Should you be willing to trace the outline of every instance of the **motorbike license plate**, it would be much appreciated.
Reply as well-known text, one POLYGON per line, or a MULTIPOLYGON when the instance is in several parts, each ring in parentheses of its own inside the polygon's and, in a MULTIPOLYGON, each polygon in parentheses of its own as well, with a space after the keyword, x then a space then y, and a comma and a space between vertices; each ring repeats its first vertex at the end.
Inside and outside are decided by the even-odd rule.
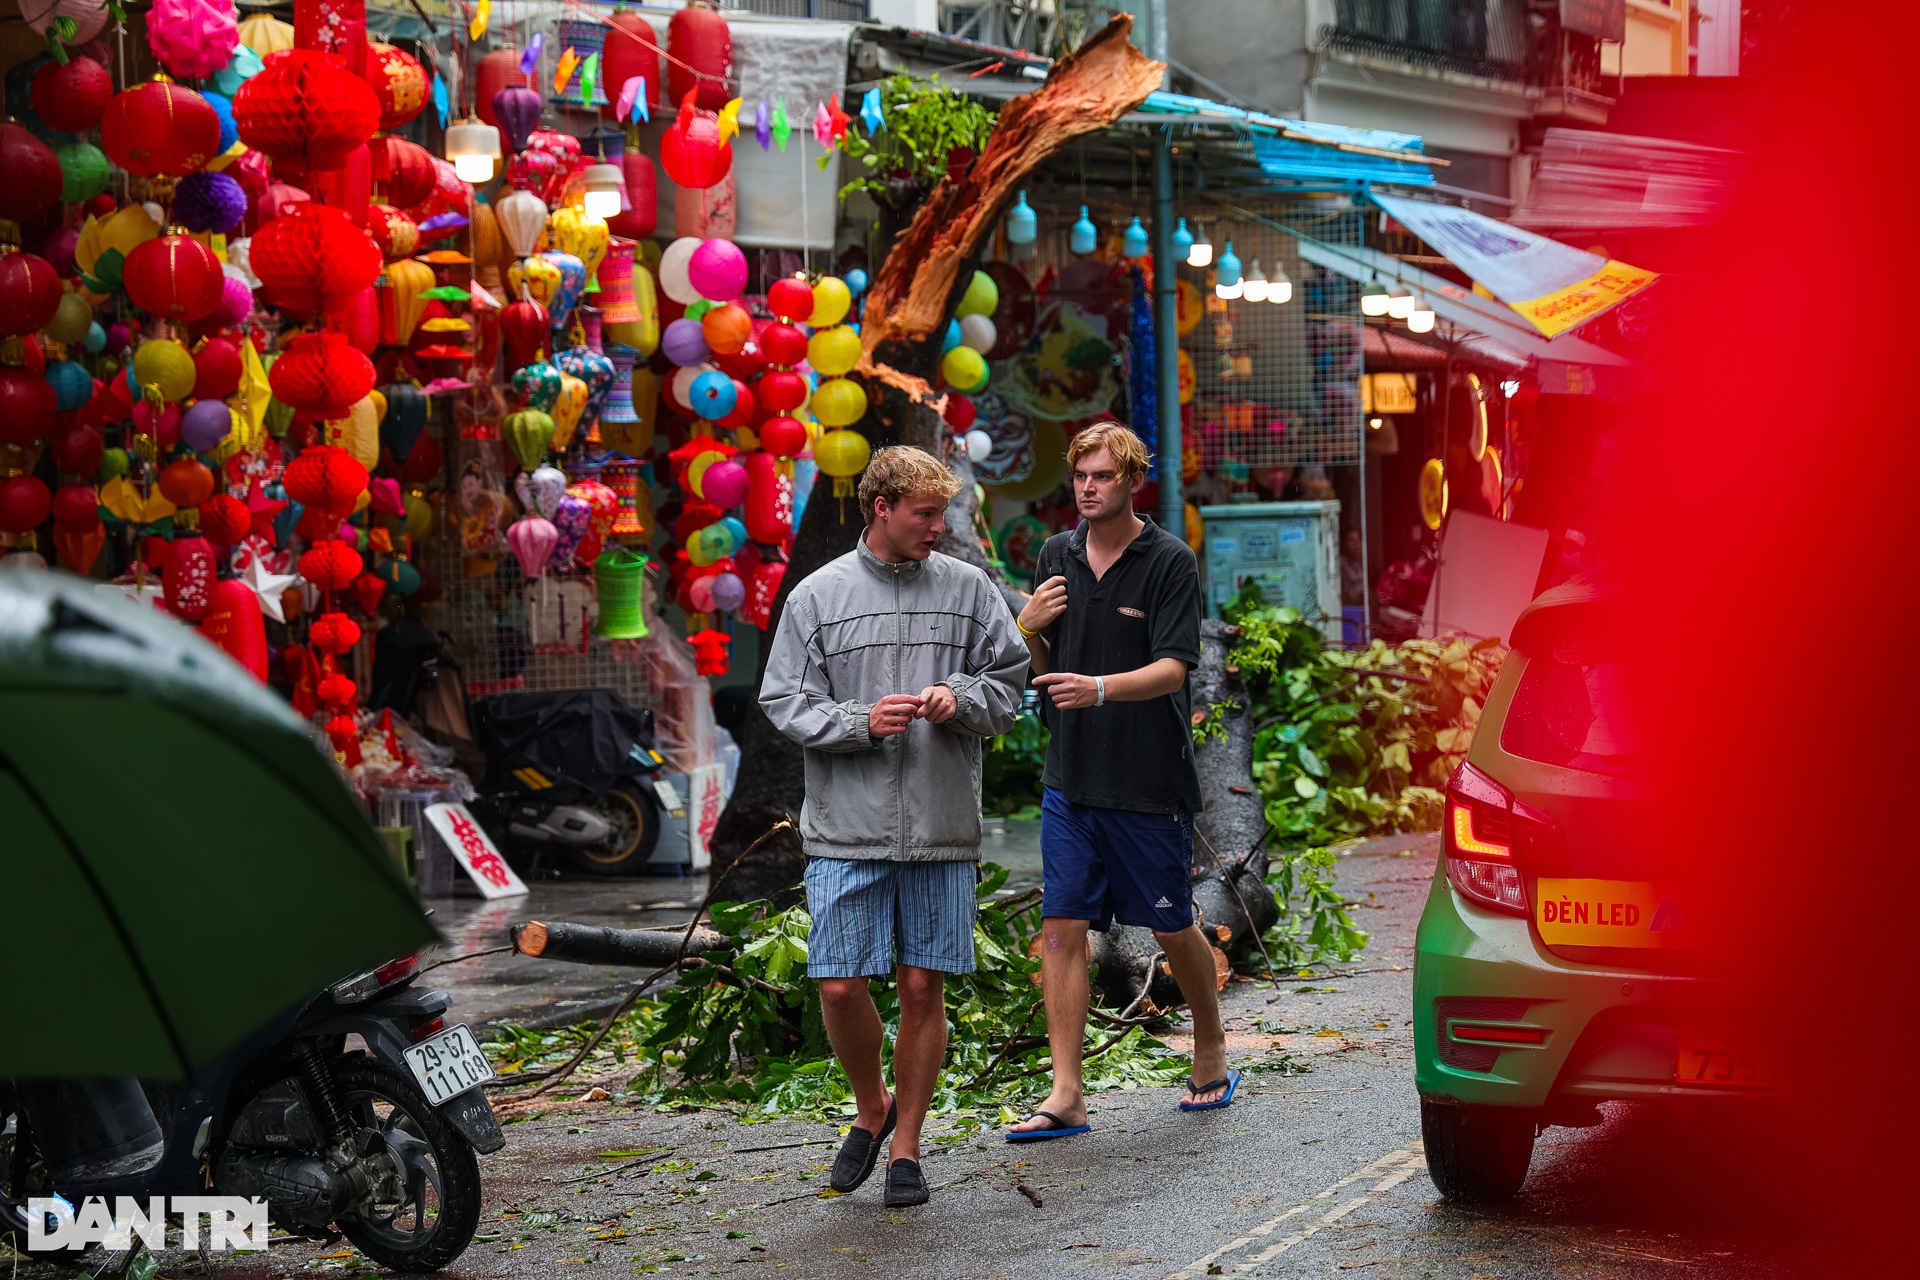
POLYGON ((1769 1088, 1776 1084, 1770 1051, 1730 1028, 1689 1024, 1678 1029, 1675 1077, 1678 1084, 1724 1087, 1769 1088))
POLYGON ((493 1077, 495 1073, 466 1025, 462 1024, 437 1034, 405 1050, 405 1056, 412 1071, 430 1103, 437 1106, 493 1077))

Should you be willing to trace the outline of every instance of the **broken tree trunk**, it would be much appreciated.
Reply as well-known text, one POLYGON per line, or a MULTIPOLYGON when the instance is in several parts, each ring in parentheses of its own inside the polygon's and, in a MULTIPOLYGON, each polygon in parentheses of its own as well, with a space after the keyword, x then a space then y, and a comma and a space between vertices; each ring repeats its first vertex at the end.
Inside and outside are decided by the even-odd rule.
POLYGON ((531 921, 511 927, 510 934, 515 951, 525 956, 578 963, 652 967, 667 966, 683 955, 696 956, 707 950, 732 948, 728 937, 710 928, 696 927, 689 937, 684 927, 665 930, 631 930, 564 922, 531 921))
MULTIPOLYGON (((939 550, 985 568, 970 466, 952 444, 941 413, 945 395, 934 392, 942 337, 994 225, 1026 175, 1076 137, 1109 126, 1160 86, 1165 64, 1149 60, 1129 43, 1132 19, 1123 13, 1052 68, 1042 87, 1007 104, 984 151, 964 172, 950 173, 929 195, 876 272, 862 319, 863 360, 854 373, 869 393, 869 411, 858 427, 873 446, 912 444, 946 460, 964 483, 939 550)), ((736 787, 710 841, 716 877, 781 816, 798 817, 805 793, 801 750, 774 731, 755 702, 747 711, 740 743, 742 754, 736 787)), ((807 505, 768 631, 778 626, 788 593, 807 575, 852 548, 862 526, 856 503, 833 498, 830 478, 820 476, 807 505)), ((730 899, 790 899, 805 867, 797 832, 783 832, 728 883, 730 899)), ((762 644, 756 689, 770 645, 762 644)))

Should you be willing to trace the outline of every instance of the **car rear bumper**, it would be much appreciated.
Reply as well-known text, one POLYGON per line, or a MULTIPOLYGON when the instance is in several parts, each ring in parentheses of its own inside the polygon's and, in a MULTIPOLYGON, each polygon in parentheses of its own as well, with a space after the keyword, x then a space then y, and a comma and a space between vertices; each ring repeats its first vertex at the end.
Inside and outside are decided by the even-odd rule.
POLYGON ((1705 1102, 1760 1099, 1770 1094, 1752 1087, 1678 1083, 1675 1077, 1680 1027, 1724 1015, 1724 992, 1709 978, 1572 962, 1554 955, 1540 944, 1527 919, 1489 911, 1464 900, 1453 890, 1441 868, 1437 873, 1418 928, 1414 983, 1414 1017, 1417 1087, 1423 1095, 1467 1103, 1539 1108, 1562 1102, 1629 1100, 1705 1102), (1461 1043, 1482 1022, 1502 1033, 1537 1037, 1538 1043, 1504 1044, 1461 1043))

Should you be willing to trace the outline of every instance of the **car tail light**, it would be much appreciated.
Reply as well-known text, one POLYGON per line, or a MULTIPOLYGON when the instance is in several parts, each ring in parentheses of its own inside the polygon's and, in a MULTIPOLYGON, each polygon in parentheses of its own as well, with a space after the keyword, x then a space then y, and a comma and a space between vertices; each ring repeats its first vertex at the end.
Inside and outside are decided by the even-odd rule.
POLYGON ((1524 1027, 1471 1025, 1455 1022, 1450 1030, 1453 1038, 1464 1042, 1506 1045, 1540 1045, 1545 1043, 1546 1032, 1540 1028, 1524 1027))
POLYGON ((1449 879, 1458 892, 1477 903, 1503 912, 1526 915, 1527 903, 1520 870, 1514 863, 1514 803, 1510 792, 1486 774, 1463 761, 1448 784, 1444 818, 1444 841, 1449 879))
POLYGON ((337 1003, 350 1004, 363 1002, 382 990, 409 980, 418 973, 418 955, 410 953, 343 980, 328 990, 337 1003))

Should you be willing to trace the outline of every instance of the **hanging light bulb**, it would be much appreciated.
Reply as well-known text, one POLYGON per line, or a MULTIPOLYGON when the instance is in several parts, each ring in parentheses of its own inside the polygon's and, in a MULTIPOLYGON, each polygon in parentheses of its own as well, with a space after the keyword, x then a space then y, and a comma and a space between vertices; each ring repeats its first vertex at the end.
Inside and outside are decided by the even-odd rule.
POLYGON ((1243 296, 1245 300, 1252 302, 1266 301, 1269 291, 1269 284, 1256 257, 1243 280, 1243 296))
POLYGON ((1228 240, 1216 265, 1216 296, 1226 300, 1236 299, 1242 296, 1243 286, 1240 261, 1234 252, 1232 241, 1228 240))
POLYGON ((1410 312, 1407 318, 1407 326, 1411 333, 1430 333, 1436 326, 1436 312, 1422 299, 1416 299, 1414 308, 1410 312))
POLYGON ((1213 262, 1213 247, 1206 234, 1203 227, 1195 235, 1189 248, 1187 259, 1188 265, 1196 267, 1206 267, 1213 262))
POLYGON ((445 157, 453 163, 457 174, 462 180, 471 183, 480 183, 490 180, 502 154, 499 129, 471 118, 448 128, 445 133, 445 157))
POLYGON ((1411 315, 1415 305, 1414 295, 1402 284, 1395 282, 1391 287, 1386 314, 1391 318, 1404 321, 1411 315))
POLYGON ((1094 253, 1098 240, 1098 228, 1088 216, 1088 207, 1084 205, 1080 207, 1080 216, 1070 230, 1070 250, 1079 256, 1094 253))
POLYGON ((1037 237, 1037 214, 1027 202, 1025 192, 1021 190, 1018 194, 1015 206, 1007 212, 1006 233, 1008 241, 1015 245, 1025 245, 1033 243, 1037 237))
POLYGON ((1275 274, 1268 284, 1267 301, 1274 304, 1283 304, 1291 300, 1293 293, 1293 282, 1282 266, 1277 266, 1275 274))
POLYGON ((1387 315, 1390 295, 1382 282, 1376 277, 1368 282, 1363 288, 1359 299, 1361 311, 1364 316, 1377 318, 1387 315))
POLYGON ((1194 236, 1187 226, 1186 219, 1182 216, 1178 221, 1172 239, 1173 252, 1176 260, 1186 260, 1190 255, 1191 248, 1195 242, 1194 236))
POLYGON ((1145 256, 1149 250, 1149 240, 1148 235, 1137 214, 1123 234, 1123 253, 1125 257, 1137 259, 1145 256))
POLYGON ((589 166, 584 172, 585 197, 584 206, 586 215, 604 220, 619 216, 625 193, 624 175, 620 167, 603 162, 589 166))

